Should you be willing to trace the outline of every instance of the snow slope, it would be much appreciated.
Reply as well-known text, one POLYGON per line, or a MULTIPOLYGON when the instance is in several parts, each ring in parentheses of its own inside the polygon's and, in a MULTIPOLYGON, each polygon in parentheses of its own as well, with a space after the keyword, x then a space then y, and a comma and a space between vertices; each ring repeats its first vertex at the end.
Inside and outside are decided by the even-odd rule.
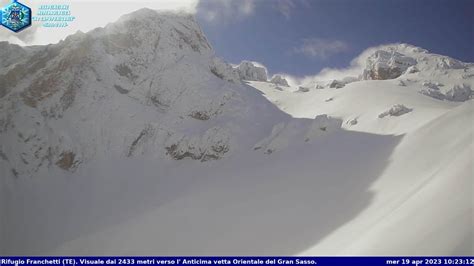
MULTIPOLYGON (((250 151, 225 159, 208 163, 174 162, 165 165, 142 158, 111 162, 108 168, 106 163, 76 172, 71 178, 58 177, 49 183, 55 184, 64 189, 51 192, 49 185, 38 181, 23 187, 22 196, 10 196, 15 200, 21 200, 26 195, 49 193, 50 199, 36 200, 33 206, 42 219, 62 213, 62 218, 46 223, 28 224, 22 228, 35 235, 41 234, 41 246, 34 237, 30 239, 28 252, 47 254, 235 254, 296 254, 310 247, 365 208, 373 196, 367 187, 380 175, 400 137, 383 136, 340 130, 305 143, 305 133, 290 135, 289 146, 266 156, 262 150, 250 151), (104 171, 113 172, 113 176, 101 177, 104 171), (355 151, 362 151, 363 156, 354 156, 355 151), (62 202, 53 204, 56 198, 62 198, 62 202)), ((293 125, 294 132, 303 132, 301 123, 293 125)), ((20 220, 29 220, 33 214, 25 213, 20 220)), ((20 246, 25 244, 22 240, 18 240, 20 246)))
POLYGON ((467 126, 473 120, 474 104, 468 102, 404 137, 386 136, 340 130, 309 143, 295 139, 292 147, 266 158, 251 153, 212 166, 178 171, 171 184, 166 182, 156 188, 160 193, 174 191, 170 198, 155 201, 157 205, 141 214, 112 226, 81 236, 60 246, 49 254, 158 254, 302 254, 306 255, 323 254, 400 254, 408 255, 473 254, 472 231, 472 176, 473 126, 467 126), (176 179, 187 185, 179 186, 176 179), (189 170, 193 175, 181 173, 189 170))
POLYGON ((444 254, 457 255, 474 253, 473 229, 474 221, 473 203, 474 199, 472 191, 474 187, 473 178, 474 124, 474 103, 470 101, 432 121, 404 137, 391 156, 391 163, 369 189, 375 193, 372 204, 354 219, 333 233, 318 245, 305 251, 304 254, 366 254, 427 255, 444 254))
MULTIPOLYGON (((473 196, 474 159, 473 154, 474 107, 472 99, 462 103, 445 95, 451 94, 445 88, 468 88, 468 95, 472 95, 473 66, 445 56, 435 55, 416 47, 402 44, 378 47, 362 54, 357 60, 368 63, 362 67, 360 79, 351 81, 338 88, 318 87, 303 92, 295 88, 284 91, 275 89, 273 84, 262 82, 248 82, 282 110, 295 117, 308 118, 327 114, 344 121, 342 127, 347 130, 387 135, 404 136, 390 157, 390 163, 370 188, 376 195, 369 206, 355 218, 312 247, 301 253, 306 255, 317 254, 395 254, 399 255, 474 254, 474 240, 472 231, 474 227, 473 196), (397 77, 390 76, 383 80, 366 80, 381 54, 386 55, 395 54, 410 62, 399 72, 397 77), (426 91, 433 87, 443 97, 434 97, 426 91)), ((387 66, 387 61, 394 62, 394 58, 383 58, 382 68, 387 66)), ((313 84, 325 83, 317 80, 313 84)))
POLYGON ((294 117, 305 118, 312 118, 320 114, 328 114, 345 120, 343 127, 347 129, 382 134, 403 134, 411 131, 419 127, 421 123, 429 122, 447 111, 472 98, 474 85, 474 64, 466 63, 448 57, 430 53, 423 49, 405 44, 393 44, 368 49, 355 59, 351 68, 342 71, 337 75, 350 75, 343 78, 333 79, 305 79, 303 83, 289 89, 283 90, 275 89, 275 85, 265 82, 248 81, 250 85, 261 91, 267 98, 281 109, 294 117), (403 105, 414 110, 401 117, 388 119, 379 119, 379 115, 391 109, 395 105, 403 105), (376 74, 373 78, 369 73, 376 73, 381 72, 390 74, 376 74), (358 77, 353 76, 358 73, 358 77))
POLYGON ((319 87, 327 81, 312 81, 314 86, 303 92, 294 86, 282 89, 267 80, 265 68, 248 64, 238 69, 217 58, 195 20, 186 14, 159 13, 144 9, 123 17, 119 21, 86 33, 78 33, 55 45, 22 48, 6 43, 1 58, 0 81, 0 204, 0 254, 143 255, 186 255, 405 254, 473 254, 473 101, 469 100, 474 77, 472 64, 429 53, 422 49, 406 45, 385 47, 382 56, 363 55, 368 61, 360 70, 360 77, 351 77, 319 87), (367 80, 367 76, 382 78, 388 70, 391 80, 367 80), (376 66, 378 75, 362 75, 376 66), (401 54, 411 66, 398 63, 401 54), (426 95, 425 88, 440 92, 426 95), (250 77, 255 81, 241 80, 250 77))
POLYGON ((263 92, 265 97, 276 104, 281 110, 299 118, 313 118, 318 115, 325 114, 337 117, 343 120, 344 129, 381 134, 403 134, 414 130, 420 127, 420 123, 426 123, 436 118, 460 104, 454 102, 437 100, 417 92, 417 86, 399 86, 396 80, 378 81, 360 81, 351 83, 340 89, 330 88, 319 90, 311 90, 307 92, 300 92, 275 90, 273 84, 262 82, 247 82, 252 86, 263 92), (395 104, 402 104, 410 108, 414 108, 414 111, 402 116, 383 119, 379 118, 380 114, 388 110, 395 104), (356 119, 357 123, 353 125, 349 122, 356 119))

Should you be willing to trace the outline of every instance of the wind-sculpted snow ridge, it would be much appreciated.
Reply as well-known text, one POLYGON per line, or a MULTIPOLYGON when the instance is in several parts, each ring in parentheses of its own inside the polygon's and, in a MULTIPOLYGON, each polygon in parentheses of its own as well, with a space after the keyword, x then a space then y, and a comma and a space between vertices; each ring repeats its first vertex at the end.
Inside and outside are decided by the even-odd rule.
MULTIPOLYGON (((36 172, 56 167, 69 171, 74 171, 94 158, 148 155, 159 158, 208 160, 221 158, 245 147, 244 142, 251 147, 274 123, 271 118, 259 123, 260 127, 251 126, 264 117, 285 117, 284 113, 275 115, 276 109, 256 93, 241 85, 239 73, 230 65, 215 56, 211 46, 193 17, 187 14, 161 13, 147 9, 142 9, 119 19, 116 23, 84 33, 79 32, 54 45, 24 48, 6 43, 1 43, 3 48, 0 60, 5 66, 0 69, 0 132, 2 139, 0 147, 3 176, 33 176, 36 172)), ((257 78, 266 73, 257 68, 257 78)), ((254 73, 249 69, 245 69, 244 73, 254 73)))

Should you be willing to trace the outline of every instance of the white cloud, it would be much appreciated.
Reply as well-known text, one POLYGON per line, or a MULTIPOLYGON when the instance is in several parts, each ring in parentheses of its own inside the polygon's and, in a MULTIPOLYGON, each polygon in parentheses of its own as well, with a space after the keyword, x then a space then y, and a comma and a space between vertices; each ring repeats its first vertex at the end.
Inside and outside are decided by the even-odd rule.
POLYGON ((244 0, 242 1, 241 2, 241 6, 238 10, 243 14, 248 16, 249 15, 253 14, 255 9, 255 1, 253 0, 244 0))
POLYGON ((300 6, 309 6, 309 0, 273 0, 269 1, 255 0, 200 0, 199 5, 199 13, 202 14, 202 17, 210 22, 226 23, 230 20, 234 20, 243 19, 249 16, 256 14, 258 6, 268 8, 273 8, 287 19, 291 17, 293 10, 300 6))
MULTIPOLYGON (((78 31, 86 32, 95 28, 104 26, 109 23, 117 20, 120 16, 137 10, 143 8, 148 8, 158 10, 163 10, 182 11, 195 14, 198 0, 123 0, 121 1, 107 0, 41 0, 33 1, 23 0, 21 2, 31 7, 34 16, 40 5, 45 4, 69 4, 71 13, 76 19, 68 27, 62 28, 50 28, 42 27, 37 25, 24 30, 20 33, 14 33, 5 29, 0 28, 0 41, 7 41, 22 45, 43 44, 56 43, 68 36, 78 31)), ((0 7, 11 2, 11 0, 0 0, 0 7)))
POLYGON ((324 68, 318 73, 314 75, 309 75, 301 77, 296 76, 288 74, 281 74, 294 86, 300 86, 313 87, 316 82, 324 82, 334 80, 339 80, 350 77, 355 78, 359 77, 363 72, 366 66, 366 62, 368 57, 378 50, 382 49, 386 49, 387 46, 393 46, 399 44, 385 44, 377 46, 371 47, 365 50, 356 57, 352 59, 350 63, 347 67, 339 68, 324 68))
POLYGON ((231 19, 241 19, 252 15, 255 13, 256 5, 256 0, 206 0, 200 2, 200 11, 203 15, 203 18, 210 22, 218 22, 220 23, 228 21, 231 19))
POLYGON ((35 24, 33 24, 33 25, 17 33, 14 33, 9 30, 2 27, 0 27, 0 41, 7 41, 11 43, 21 45, 23 46, 33 42, 36 36, 37 30, 38 32, 39 25, 35 24))
POLYGON ((297 47, 293 48, 292 53, 297 54, 303 54, 307 56, 314 57, 321 59, 326 59, 331 56, 335 54, 341 53, 346 51, 349 49, 349 45, 343 41, 337 40, 333 40, 318 38, 311 38, 307 39, 303 39, 301 45, 297 47))
POLYGON ((295 2, 292 0, 280 0, 276 2, 275 7, 286 19, 289 19, 291 17, 291 13, 292 11, 296 6, 295 2))
POLYGON ((274 8, 287 19, 290 19, 292 15, 293 10, 297 8, 298 6, 309 7, 311 3, 307 0, 274 0, 274 8))

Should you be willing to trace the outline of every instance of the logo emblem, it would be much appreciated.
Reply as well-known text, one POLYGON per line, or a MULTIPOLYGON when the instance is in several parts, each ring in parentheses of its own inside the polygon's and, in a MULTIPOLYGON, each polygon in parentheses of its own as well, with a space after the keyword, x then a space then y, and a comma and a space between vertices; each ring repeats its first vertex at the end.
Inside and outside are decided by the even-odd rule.
POLYGON ((18 32, 30 26, 31 24, 31 9, 23 4, 18 2, 17 0, 13 0, 13 2, 9 4, 2 8, 0 12, 1 24, 5 27, 15 32, 18 32))

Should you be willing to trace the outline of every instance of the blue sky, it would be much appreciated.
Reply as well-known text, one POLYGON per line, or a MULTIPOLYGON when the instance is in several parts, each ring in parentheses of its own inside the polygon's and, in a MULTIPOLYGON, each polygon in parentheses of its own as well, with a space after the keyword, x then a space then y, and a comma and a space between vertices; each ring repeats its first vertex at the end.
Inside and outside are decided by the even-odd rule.
POLYGON ((344 67, 349 65, 350 61, 367 48, 382 44, 401 42, 412 44, 427 49, 432 52, 450 56, 465 61, 474 62, 474 0, 232 0, 201 0, 197 7, 197 18, 205 33, 219 56, 232 63, 237 63, 245 59, 262 62, 272 74, 280 72, 298 76, 317 74, 323 67, 344 67))

